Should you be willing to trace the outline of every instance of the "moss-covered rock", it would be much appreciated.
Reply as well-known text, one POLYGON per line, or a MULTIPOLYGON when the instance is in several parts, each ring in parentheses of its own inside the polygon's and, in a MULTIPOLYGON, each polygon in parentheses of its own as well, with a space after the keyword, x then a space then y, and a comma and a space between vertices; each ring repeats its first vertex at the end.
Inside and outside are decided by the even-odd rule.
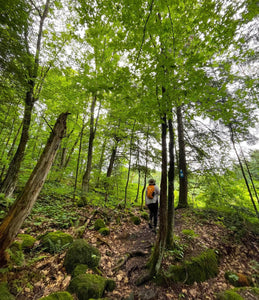
POLYGON ((201 282, 205 281, 210 278, 216 277, 219 271, 218 268, 218 259, 216 254, 214 250, 210 249, 204 252, 200 255, 189 260, 180 265, 174 265, 169 268, 169 272, 165 274, 165 281, 169 280, 175 282, 184 282, 188 284, 191 284, 195 282, 201 282))
POLYGON ((32 236, 28 234, 18 234, 18 237, 20 241, 21 239, 21 244, 22 250, 27 251, 28 251, 33 248, 34 245, 36 241, 36 240, 37 239, 32 236))
POLYGON ((64 264, 65 268, 68 273, 71 273, 78 264, 84 264, 88 266, 90 268, 94 268, 98 266, 99 265, 100 257, 101 257, 100 253, 98 249, 92 246, 82 239, 75 240, 67 252, 65 257, 64 264))
POLYGON ((222 292, 218 294, 217 295, 217 300, 241 300, 245 299, 233 290, 228 290, 223 292, 222 292))
POLYGON ((250 286, 252 281, 251 280, 250 278, 245 275, 240 273, 236 273, 231 271, 227 271, 225 274, 226 281, 227 279, 233 286, 238 287, 246 286, 250 286))
POLYGON ((15 297, 9 292, 7 283, 3 282, 1 283, 0 284, 0 300, 15 300, 15 297))
POLYGON ((92 298, 97 299, 102 297, 104 293, 104 291, 111 287, 110 281, 103 277, 98 275, 90 274, 82 274, 72 279, 68 287, 68 291, 76 294, 79 300, 87 300, 92 298))
POLYGON ((141 219, 137 216, 133 216, 132 215, 131 220, 135 225, 140 225, 141 223, 141 219))
POLYGON ((104 227, 99 229, 99 233, 103 235, 104 236, 106 236, 110 234, 110 229, 108 227, 104 227))
POLYGON ((64 291, 66 292, 56 292, 49 295, 45 297, 39 299, 42 300, 73 300, 73 299, 72 295, 68 292, 64 291))
POLYGON ((54 232, 49 232, 42 236, 40 239, 41 246, 43 247, 46 252, 52 253, 56 253, 61 251, 68 247, 73 241, 73 237, 70 235, 61 231, 56 231, 54 232))
POLYGON ((88 269, 88 266, 85 264, 77 264, 72 273, 72 277, 75 277, 81 274, 85 274, 88 269))
POLYGON ((100 219, 97 219, 94 224, 94 229, 97 230, 98 230, 105 227, 105 223, 104 220, 100 219))

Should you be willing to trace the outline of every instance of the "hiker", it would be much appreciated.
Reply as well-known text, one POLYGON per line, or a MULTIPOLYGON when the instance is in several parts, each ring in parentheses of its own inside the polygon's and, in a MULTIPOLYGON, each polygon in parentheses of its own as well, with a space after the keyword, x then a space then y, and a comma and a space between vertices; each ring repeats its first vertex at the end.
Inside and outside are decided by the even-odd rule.
POLYGON ((158 211, 158 201, 159 203, 158 195, 160 195, 160 191, 158 187, 156 184, 154 179, 150 179, 149 181, 149 185, 146 190, 145 202, 150 212, 150 217, 149 228, 152 229, 154 225, 154 232, 156 232, 157 223, 158 211))

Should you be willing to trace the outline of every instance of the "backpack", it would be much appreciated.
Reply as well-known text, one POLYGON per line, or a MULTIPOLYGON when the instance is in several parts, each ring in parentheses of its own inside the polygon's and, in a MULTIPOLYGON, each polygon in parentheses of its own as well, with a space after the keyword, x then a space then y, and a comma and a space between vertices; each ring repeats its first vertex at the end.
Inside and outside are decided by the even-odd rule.
POLYGON ((153 199, 155 194, 155 186, 153 185, 149 185, 147 188, 147 196, 149 199, 153 199))

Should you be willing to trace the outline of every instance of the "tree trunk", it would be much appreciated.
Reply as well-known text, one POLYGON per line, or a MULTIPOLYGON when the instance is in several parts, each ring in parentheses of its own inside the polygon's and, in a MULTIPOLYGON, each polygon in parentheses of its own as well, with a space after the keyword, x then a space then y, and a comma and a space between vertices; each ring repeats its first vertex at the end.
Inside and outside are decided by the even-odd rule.
POLYGON ((127 182, 126 180, 125 193, 124 204, 124 208, 126 208, 127 194, 127 190, 130 176, 131 166, 132 150, 133 146, 134 130, 136 122, 136 120, 134 120, 134 122, 131 135, 130 144, 130 145, 129 162, 128 167, 127 182))
POLYGON ((178 164, 179 170, 179 183, 180 187, 179 188, 179 200, 177 208, 184 208, 188 207, 188 202, 187 198, 188 192, 188 180, 187 175, 186 154, 185 150, 184 131, 183 121, 182 110, 182 106, 178 106, 177 109, 177 113, 178 133, 179 155, 179 166, 178 164))
POLYGON ((172 122, 172 118, 168 120, 169 134, 169 161, 168 182, 168 225, 167 238, 166 245, 169 249, 173 247, 173 243, 174 243, 173 239, 174 219, 174 179, 175 175, 174 148, 174 131, 172 122))
POLYGON ((5 194, 6 197, 10 197, 12 194, 15 188, 18 177, 18 173, 20 169, 21 163, 24 157, 24 155, 28 139, 29 139, 29 129, 31 121, 31 118, 33 106, 32 95, 32 91, 27 93, 24 112, 23 125, 20 141, 18 147, 14 156, 9 166, 8 170, 2 183, 1 184, 0 188, 0 192, 5 194))
POLYGON ((166 244, 167 232, 167 152, 166 137, 167 133, 166 114, 162 119, 161 129, 162 133, 161 135, 162 141, 162 159, 161 182, 160 200, 159 221, 159 228, 158 237, 155 244, 153 253, 151 258, 150 273, 150 277, 159 272, 161 265, 163 257, 166 244))
POLYGON ((93 149, 93 144, 95 136, 94 119, 94 112, 96 104, 97 97, 98 96, 94 95, 92 100, 91 107, 90 127, 90 133, 89 137, 88 148, 87 163, 86 170, 83 176, 82 185, 82 193, 81 198, 83 202, 86 202, 86 195, 89 190, 89 188, 90 176, 92 167, 93 149))
POLYGON ((109 181, 109 177, 110 178, 112 173, 113 167, 115 161, 117 150, 118 145, 118 141, 116 140, 115 139, 115 144, 113 148, 112 153, 110 160, 109 166, 108 167, 106 176, 107 182, 105 184, 105 191, 106 189, 105 198, 105 202, 107 202, 108 198, 109 181))
POLYGON ((48 140, 44 150, 39 160, 25 186, 22 192, 13 205, 10 209, 7 215, 0 226, 0 266, 4 265, 5 259, 5 251, 10 245, 14 239, 21 227, 25 219, 30 213, 33 206, 39 194, 46 179, 48 173, 51 167, 55 157, 57 150, 64 135, 66 127, 66 120, 69 113, 62 113, 58 118, 51 134, 48 140))
POLYGON ((149 138, 149 127, 148 125, 146 140, 145 158, 145 166, 144 179, 144 183, 142 191, 141 210, 142 209, 143 209, 144 202, 144 198, 146 186, 147 174, 148 158, 148 154, 149 138))
MULTIPOLYGON (((44 22, 47 16, 49 9, 49 4, 50 0, 46 0, 44 10, 42 14, 39 14, 40 18, 40 23, 37 38, 36 50, 34 58, 34 64, 32 69, 28 67, 30 78, 27 83, 29 88, 26 94, 25 103, 23 122, 23 127, 19 145, 15 154, 11 162, 6 175, 0 187, 0 193, 4 193, 6 197, 10 197, 15 189, 21 164, 23 160, 27 143, 29 139, 29 130, 31 121, 31 117, 34 104, 39 96, 40 95, 34 96, 34 88, 37 80, 38 74, 39 64, 39 60, 41 48, 42 36, 44 22)), ((30 45, 27 45, 28 50, 30 45)), ((28 53, 30 55, 29 50, 28 53)))

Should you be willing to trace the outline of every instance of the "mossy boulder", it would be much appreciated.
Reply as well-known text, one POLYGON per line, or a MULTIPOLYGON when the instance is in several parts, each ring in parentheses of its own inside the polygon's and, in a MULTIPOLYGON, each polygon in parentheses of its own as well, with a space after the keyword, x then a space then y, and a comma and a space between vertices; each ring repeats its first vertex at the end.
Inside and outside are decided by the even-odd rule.
POLYGON ((229 281, 233 286, 238 287, 246 286, 250 286, 252 281, 251 280, 248 276, 245 275, 240 273, 236 273, 231 271, 227 271, 225 274, 225 279, 229 281))
POLYGON ((57 231, 53 232, 49 232, 44 235, 40 237, 40 242, 45 251, 51 253, 56 253, 61 251, 68 247, 73 241, 73 237, 70 235, 61 231, 57 231))
POLYGON ((0 300, 15 300, 15 297, 9 292, 7 283, 6 282, 2 282, 1 284, 0 282, 0 300))
POLYGON ((77 264, 72 273, 72 277, 75 277, 82 274, 85 274, 88 269, 88 266, 85 264, 77 264))
POLYGON ((229 290, 222 292, 218 294, 217 295, 217 300, 244 300, 244 298, 238 294, 238 293, 233 290, 229 290))
POLYGON ((105 223, 104 220, 100 219, 97 219, 94 224, 94 229, 97 230, 98 230, 105 227, 105 223))
POLYGON ((108 227, 104 227, 99 229, 99 233, 103 235, 104 236, 106 236, 110 234, 110 229, 108 227))
POLYGON ((133 216, 132 215, 131 220, 135 225, 140 225, 141 223, 141 219, 137 216, 133 216))
POLYGON ((164 280, 167 281, 169 280, 175 282, 184 282, 187 284, 192 284, 195 282, 201 282, 205 281, 210 278, 216 277, 219 271, 218 266, 218 258, 214 250, 210 249, 205 251, 197 257, 194 257, 187 261, 179 265, 174 265, 170 267, 168 272, 162 276, 165 276, 164 280))
POLYGON ((86 241, 82 239, 77 239, 79 240, 74 241, 70 248, 68 250, 65 257, 64 264, 65 268, 68 273, 71 273, 78 264, 84 264, 88 266, 90 268, 94 268, 98 266, 99 264, 100 258, 101 256, 99 250, 86 242, 86 241))
POLYGON ((45 297, 39 299, 42 300, 73 300, 73 299, 72 295, 68 292, 64 291, 66 292, 62 291, 64 292, 56 292, 49 295, 45 297))
POLYGON ((37 239, 32 236, 28 234, 18 234, 18 239, 21 240, 21 244, 22 250, 27 251, 28 251, 33 248, 34 245, 36 241, 36 240, 37 239))
POLYGON ((68 287, 68 291, 76 294, 79 300, 87 300, 92 298, 97 299, 102 297, 104 293, 105 290, 110 291, 112 291, 115 287, 115 282, 111 285, 112 280, 108 280, 105 278, 101 276, 92 274, 81 274, 71 280, 69 285, 68 287))

